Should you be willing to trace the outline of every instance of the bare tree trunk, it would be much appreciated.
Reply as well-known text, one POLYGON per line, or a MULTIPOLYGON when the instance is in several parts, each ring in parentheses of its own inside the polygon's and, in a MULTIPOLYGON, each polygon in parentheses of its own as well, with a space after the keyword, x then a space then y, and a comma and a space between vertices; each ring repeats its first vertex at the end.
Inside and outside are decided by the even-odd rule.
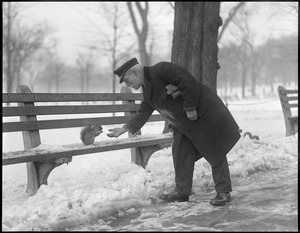
MULTIPOLYGON (((216 87, 216 79, 219 66, 217 59, 218 48, 217 44, 218 36, 218 29, 221 25, 222 21, 219 15, 220 6, 220 2, 175 2, 175 8, 174 29, 171 62, 183 66, 198 80, 215 92, 217 92, 216 87)), ((167 121, 165 124, 164 132, 169 131, 167 121)))
POLYGON ((6 54, 6 58, 7 66, 5 70, 6 72, 6 77, 7 85, 6 90, 7 88, 7 93, 11 93, 12 91, 12 84, 13 80, 11 70, 11 52, 10 48, 11 38, 11 28, 12 24, 11 13, 11 3, 9 2, 7 2, 8 6, 7 15, 6 13, 7 21, 7 33, 5 42, 6 54))
POLYGON ((9 93, 13 92, 14 86, 19 85, 21 80, 21 71, 23 75, 24 65, 31 62, 32 56, 39 50, 43 47, 44 40, 51 31, 47 24, 41 23, 37 30, 36 26, 29 27, 21 23, 22 15, 19 13, 27 7, 17 2, 2 2, 3 24, 3 57, 5 60, 3 63, 5 73, 7 81, 7 92, 9 93))
POLYGON ((59 63, 54 63, 55 80, 55 87, 56 93, 59 93, 59 88, 61 84, 61 80, 63 69, 63 64, 58 62, 59 63))
POLYGON ((242 71, 242 81, 241 85, 242 89, 242 98, 245 98, 245 94, 246 80, 246 71, 247 73, 246 68, 247 67, 243 66, 242 71))
POLYGON ((275 78, 274 76, 271 76, 269 80, 270 90, 270 91, 273 95, 274 91, 274 86, 273 86, 275 78))
POLYGON ((135 2, 137 8, 141 18, 142 24, 142 29, 139 30, 137 25, 137 21, 134 14, 132 7, 132 3, 131 2, 127 2, 127 4, 132 21, 134 29, 135 32, 138 38, 139 49, 140 55, 140 61, 142 65, 147 66, 149 65, 149 56, 147 52, 146 46, 146 42, 148 33, 148 24, 147 17, 149 8, 148 3, 149 2, 145 2, 145 6, 144 10, 141 6, 140 2, 135 2))
POLYGON ((47 86, 48 86, 48 93, 51 93, 52 85, 52 80, 50 76, 50 80, 47 86))
POLYGON ((218 46, 217 48, 218 29, 221 24, 221 19, 219 15, 220 6, 220 2, 175 2, 175 18, 171 61, 184 67, 198 80, 209 87, 216 92, 216 82, 217 70, 219 67, 217 60, 218 46))
POLYGON ((85 80, 84 82, 85 78, 85 72, 83 67, 81 67, 80 70, 80 85, 81 83, 80 87, 81 93, 84 93, 85 89, 84 84, 85 86, 85 80))
POLYGON ((251 94, 252 96, 256 96, 256 87, 257 77, 257 73, 254 69, 254 71, 252 71, 251 84, 251 94))
POLYGON ((204 37, 202 55, 203 59, 202 72, 202 83, 210 87, 213 91, 217 92, 216 85, 217 71, 220 67, 218 60, 218 29, 222 24, 222 20, 219 14, 220 12, 220 2, 205 2, 204 9, 204 22, 203 39, 204 37))
POLYGON ((90 63, 88 62, 86 65, 86 85, 85 83, 86 88, 85 92, 88 93, 89 91, 90 82, 91 76, 91 68, 92 68, 90 63))

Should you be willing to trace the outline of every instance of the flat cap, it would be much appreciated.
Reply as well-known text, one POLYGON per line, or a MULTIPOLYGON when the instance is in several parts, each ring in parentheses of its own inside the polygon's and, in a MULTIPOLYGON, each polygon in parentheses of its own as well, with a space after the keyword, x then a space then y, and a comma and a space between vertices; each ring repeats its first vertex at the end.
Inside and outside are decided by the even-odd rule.
POLYGON ((120 78, 120 83, 124 82, 123 81, 123 78, 126 72, 132 67, 137 64, 138 64, 138 62, 136 58, 133 58, 128 61, 124 63, 124 64, 114 71, 114 74, 118 75, 120 78))

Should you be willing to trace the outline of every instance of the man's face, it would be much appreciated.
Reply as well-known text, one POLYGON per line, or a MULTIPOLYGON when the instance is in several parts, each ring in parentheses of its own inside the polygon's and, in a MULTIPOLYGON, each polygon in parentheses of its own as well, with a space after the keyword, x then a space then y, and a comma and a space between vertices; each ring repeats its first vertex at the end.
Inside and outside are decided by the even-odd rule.
POLYGON ((123 80, 125 83, 127 87, 134 88, 136 90, 138 90, 141 86, 142 84, 141 79, 135 71, 128 71, 125 75, 123 79, 123 80))

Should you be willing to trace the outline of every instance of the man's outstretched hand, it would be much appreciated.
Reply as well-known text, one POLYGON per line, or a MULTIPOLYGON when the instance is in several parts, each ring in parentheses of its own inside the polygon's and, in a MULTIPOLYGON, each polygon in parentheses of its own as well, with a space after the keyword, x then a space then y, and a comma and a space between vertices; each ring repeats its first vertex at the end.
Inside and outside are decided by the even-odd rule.
POLYGON ((118 137, 128 131, 126 130, 128 129, 122 128, 112 128, 114 129, 109 129, 110 132, 112 132, 112 133, 108 133, 107 136, 110 137, 118 137))

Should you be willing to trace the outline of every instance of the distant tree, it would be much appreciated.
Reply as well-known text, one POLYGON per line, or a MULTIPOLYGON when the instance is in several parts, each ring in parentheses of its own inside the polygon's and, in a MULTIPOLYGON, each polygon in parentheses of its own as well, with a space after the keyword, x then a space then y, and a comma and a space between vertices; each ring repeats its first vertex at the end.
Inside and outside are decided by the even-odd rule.
POLYGON ((270 39, 266 42, 264 46, 266 51, 268 51, 266 57, 266 68, 265 66, 266 74, 266 78, 271 88, 271 91, 274 92, 273 85, 276 82, 280 82, 285 86, 289 83, 293 83, 297 84, 298 82, 298 37, 293 35, 275 39, 270 39))
POLYGON ((235 44, 231 43, 228 45, 224 46, 219 49, 218 55, 220 66, 220 68, 218 72, 218 76, 217 80, 218 82, 218 86, 224 87, 224 95, 225 99, 226 99, 228 91, 232 91, 234 86, 238 86, 238 81, 239 73, 237 61, 238 54, 237 53, 238 48, 235 44))
POLYGON ((145 6, 143 9, 140 2, 134 2, 138 11, 140 17, 141 23, 142 25, 140 30, 138 27, 138 21, 135 14, 133 9, 132 2, 127 2, 127 5, 130 15, 132 21, 133 27, 138 39, 139 50, 140 56, 140 60, 141 64, 146 66, 150 65, 150 60, 148 52, 146 47, 146 43, 148 34, 148 28, 149 28, 147 16, 148 16, 149 6, 148 2, 145 2, 145 6))
POLYGON ((82 93, 89 92, 89 90, 91 79, 93 75, 93 69, 95 65, 95 56, 93 47, 91 47, 89 51, 85 54, 81 53, 79 54, 76 61, 80 71, 80 76, 79 78, 81 81, 80 85, 82 93))
POLYGON ((246 90, 247 78, 249 70, 248 51, 248 47, 245 39, 243 39, 241 44, 238 48, 237 53, 237 60, 240 66, 241 80, 241 90, 242 98, 245 98, 246 96, 246 90))
POLYGON ((266 50, 268 50, 268 56, 266 57, 265 64, 265 74, 264 81, 266 85, 269 85, 271 93, 274 93, 274 87, 273 85, 278 77, 276 66, 274 63, 274 59, 276 59, 277 55, 276 47, 277 47, 275 39, 268 39, 264 45, 266 50))
POLYGON ((65 64, 61 61, 58 58, 53 64, 53 78, 55 82, 55 87, 56 93, 59 93, 60 91, 60 87, 62 84, 61 80, 64 73, 65 64))
POLYGON ((61 58, 59 54, 58 47, 60 41, 52 37, 45 46, 41 49, 34 55, 32 63, 36 66, 36 69, 40 71, 36 73, 35 84, 42 89, 46 86, 46 91, 50 93, 53 92, 59 93, 66 80, 64 76, 65 72, 66 64, 61 58))
POLYGON ((236 37, 237 41, 240 41, 239 47, 237 55, 238 61, 241 67, 241 80, 242 94, 242 98, 245 98, 246 94, 245 92, 246 88, 247 77, 249 73, 250 67, 254 68, 251 65, 251 54, 254 51, 253 38, 251 34, 251 30, 249 22, 250 18, 253 13, 253 11, 245 8, 238 16, 234 18, 232 22, 236 27, 235 32, 232 34, 236 37))
POLYGON ((46 87, 46 91, 49 93, 56 92, 54 93, 59 93, 63 85, 65 80, 64 79, 65 67, 66 67, 65 63, 61 61, 59 57, 58 57, 54 55, 45 63, 45 65, 44 69, 39 72, 38 75, 38 80, 40 84, 46 87))
POLYGON ((26 26, 21 24, 21 13, 25 8, 22 3, 16 2, 3 2, 3 47, 3 67, 7 85, 5 90, 9 93, 14 91, 13 88, 19 84, 21 80, 21 73, 23 70, 26 63, 30 61, 32 57, 38 50, 42 48, 45 39, 52 31, 49 26, 45 23, 41 23, 37 26, 31 27, 26 26))
MULTIPOLYGON (((129 58, 128 54, 132 51, 132 49, 135 45, 135 43, 127 39, 132 35, 125 30, 128 23, 128 17, 126 7, 124 10, 124 5, 127 2, 101 2, 92 9, 89 9, 90 12, 95 13, 99 17, 98 21, 91 18, 84 12, 80 10, 77 11, 90 26, 87 30, 86 25, 84 30, 91 35, 89 38, 94 38, 93 40, 89 39, 83 44, 79 44, 79 46, 85 49, 85 50, 92 46, 95 50, 100 56, 98 57, 103 57, 103 55, 107 57, 111 68, 109 74, 110 77, 111 75, 112 85, 106 85, 112 88, 112 92, 115 93, 116 91, 116 82, 118 79, 113 73, 117 66, 120 61, 129 58), (97 21, 105 22, 109 30, 103 30, 103 27, 97 21)), ((78 64, 78 57, 77 62, 78 64)))
POLYGON ((32 92, 35 92, 35 88, 38 84, 43 78, 44 75, 43 72, 47 66, 52 57, 47 50, 41 50, 32 56, 32 57, 31 61, 26 63, 23 68, 24 71, 23 74, 27 79, 28 86, 29 86, 32 92))
MULTIPOLYGON (((107 56, 111 65, 111 69, 112 71, 116 69, 119 62, 125 58, 127 58, 128 55, 136 43, 129 43, 129 46, 123 46, 122 40, 128 36, 128 33, 124 31, 124 29, 128 22, 125 18, 125 14, 124 7, 120 4, 124 3, 116 2, 112 2, 108 5, 102 2, 101 5, 102 13, 107 21, 112 30, 112 35, 110 36, 104 33, 102 33, 105 39, 104 47, 102 50, 106 51, 107 56)), ((117 92, 116 91, 116 76, 111 72, 113 87, 113 93, 117 92)))
POLYGON ((254 46, 250 46, 251 52, 250 59, 249 57, 250 62, 251 78, 251 94, 252 96, 256 96, 256 90, 257 82, 263 75, 263 71, 265 67, 266 63, 266 56, 268 56, 268 51, 267 51, 265 46, 262 45, 254 48, 254 46))

